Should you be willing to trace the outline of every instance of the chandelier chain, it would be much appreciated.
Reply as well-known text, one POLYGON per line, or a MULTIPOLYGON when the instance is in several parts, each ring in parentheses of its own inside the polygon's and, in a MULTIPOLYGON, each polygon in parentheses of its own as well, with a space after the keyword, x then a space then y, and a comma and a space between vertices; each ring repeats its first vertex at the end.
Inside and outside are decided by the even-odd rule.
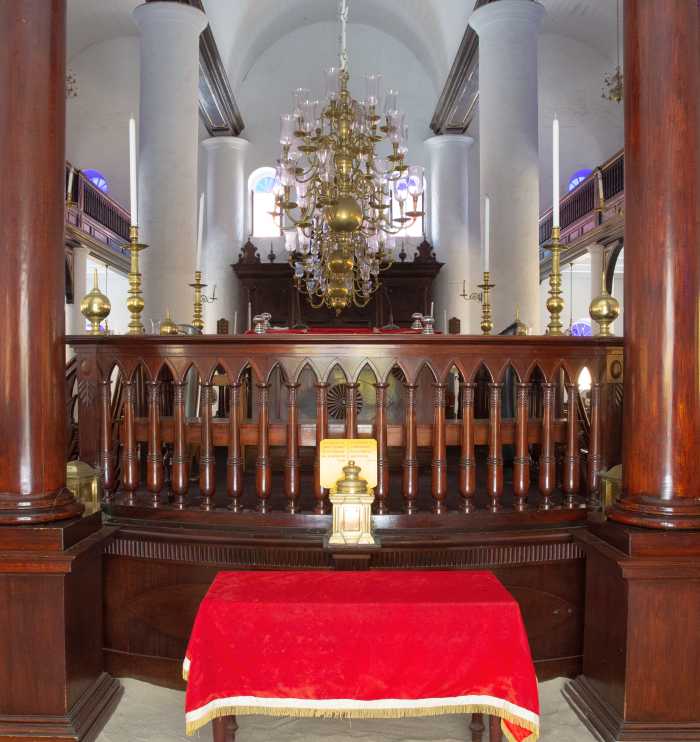
POLYGON ((338 6, 339 10, 340 30, 339 43, 340 41, 340 52, 339 56, 340 62, 340 66, 342 70, 347 70, 348 63, 347 42, 347 22, 349 14, 349 7, 348 0, 339 0, 338 6))

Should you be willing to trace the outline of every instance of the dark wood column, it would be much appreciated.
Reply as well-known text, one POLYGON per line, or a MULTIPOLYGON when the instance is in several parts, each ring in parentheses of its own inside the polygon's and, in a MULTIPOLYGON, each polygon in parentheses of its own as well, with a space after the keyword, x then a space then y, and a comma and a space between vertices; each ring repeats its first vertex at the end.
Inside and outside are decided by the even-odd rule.
POLYGON ((0 454, 0 523, 27 523, 53 521, 79 515, 83 509, 65 488, 66 436, 63 261, 65 129, 65 60, 66 0, 15 0, 0 3, 0 154, 3 172, 0 182, 1 221, 0 236, 4 257, 0 280, 0 454))
POLYGON ((625 0, 625 237, 626 253, 624 283, 625 307, 625 387, 623 435, 624 496, 611 518, 627 524, 657 528, 700 528, 700 315, 697 302, 700 295, 700 57, 700 9, 695 0, 625 0))

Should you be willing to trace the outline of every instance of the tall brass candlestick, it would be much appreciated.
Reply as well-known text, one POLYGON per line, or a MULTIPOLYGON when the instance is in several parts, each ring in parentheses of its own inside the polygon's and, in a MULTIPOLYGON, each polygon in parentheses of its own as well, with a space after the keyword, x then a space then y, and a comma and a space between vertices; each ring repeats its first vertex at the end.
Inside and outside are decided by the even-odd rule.
POLYGON ((141 275, 139 265, 139 252, 147 247, 147 245, 139 242, 138 228, 135 224, 130 227, 130 242, 129 246, 130 256, 130 270, 128 275, 129 287, 127 305, 131 318, 129 324, 128 334, 137 335, 144 334, 145 329, 141 321, 141 314, 143 311, 145 303, 142 297, 141 284, 141 275))
POLYGON ((494 288, 495 284, 490 284, 490 274, 488 270, 483 273, 483 283, 477 286, 482 290, 482 313, 481 326, 482 334, 486 335, 490 335, 493 328, 493 325, 491 313, 491 307, 489 299, 489 295, 490 289, 494 288))
POLYGON ((561 295, 561 282, 560 255, 562 248, 560 241, 560 227, 553 227, 550 246, 552 255, 552 265, 549 278, 550 288, 546 306, 550 314, 550 321, 547 327, 547 335, 564 335, 560 315, 564 308, 564 301, 561 295))
POLYGON ((194 283, 189 284, 194 290, 194 302, 192 326, 200 330, 204 330, 204 323, 202 317, 202 289, 208 285, 201 282, 202 275, 201 271, 196 270, 195 273, 195 278, 194 283))

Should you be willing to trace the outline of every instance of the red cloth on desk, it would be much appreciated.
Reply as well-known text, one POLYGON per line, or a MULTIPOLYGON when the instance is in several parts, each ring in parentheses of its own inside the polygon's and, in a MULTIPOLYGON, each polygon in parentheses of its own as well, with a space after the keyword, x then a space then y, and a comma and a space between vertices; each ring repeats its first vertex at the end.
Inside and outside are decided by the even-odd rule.
MULTIPOLYGON (((399 333, 408 334, 422 334, 421 330, 415 330, 408 328, 390 329, 372 328, 354 328, 332 327, 325 328, 317 327, 319 328, 299 329, 268 329, 265 334, 395 334, 399 333)), ((249 335, 256 334, 254 330, 247 330, 244 334, 249 335)), ((438 330, 433 334, 441 334, 438 330)))
POLYGON ((267 572, 220 572, 202 602, 195 621, 185 659, 187 732, 191 733, 217 716, 255 713, 296 716, 379 717, 481 712, 501 717, 503 731, 511 742, 535 742, 539 732, 539 708, 536 678, 518 604, 491 573, 463 571, 267 572))

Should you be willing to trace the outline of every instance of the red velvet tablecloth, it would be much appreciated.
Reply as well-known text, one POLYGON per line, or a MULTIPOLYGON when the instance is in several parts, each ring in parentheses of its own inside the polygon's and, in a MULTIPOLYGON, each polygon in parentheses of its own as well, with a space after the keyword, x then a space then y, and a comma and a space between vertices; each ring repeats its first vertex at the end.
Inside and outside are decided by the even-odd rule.
MULTIPOLYGON (((422 334, 422 330, 418 329, 414 330, 409 328, 390 329, 361 327, 356 328, 342 327, 315 327, 306 329, 277 329, 271 328, 266 331, 266 334, 422 334)), ((254 330, 247 330, 244 334, 249 335, 256 334, 254 330)), ((433 334, 441 334, 438 330, 433 334)))
POLYGON ((539 708, 536 678, 518 604, 490 572, 450 571, 405 571, 323 572, 301 571, 253 572, 220 572, 200 605, 187 650, 183 673, 187 681, 186 722, 188 735, 216 717, 233 714, 256 714, 361 718, 483 713, 500 717, 503 732, 510 742, 535 742, 539 733, 539 708))

